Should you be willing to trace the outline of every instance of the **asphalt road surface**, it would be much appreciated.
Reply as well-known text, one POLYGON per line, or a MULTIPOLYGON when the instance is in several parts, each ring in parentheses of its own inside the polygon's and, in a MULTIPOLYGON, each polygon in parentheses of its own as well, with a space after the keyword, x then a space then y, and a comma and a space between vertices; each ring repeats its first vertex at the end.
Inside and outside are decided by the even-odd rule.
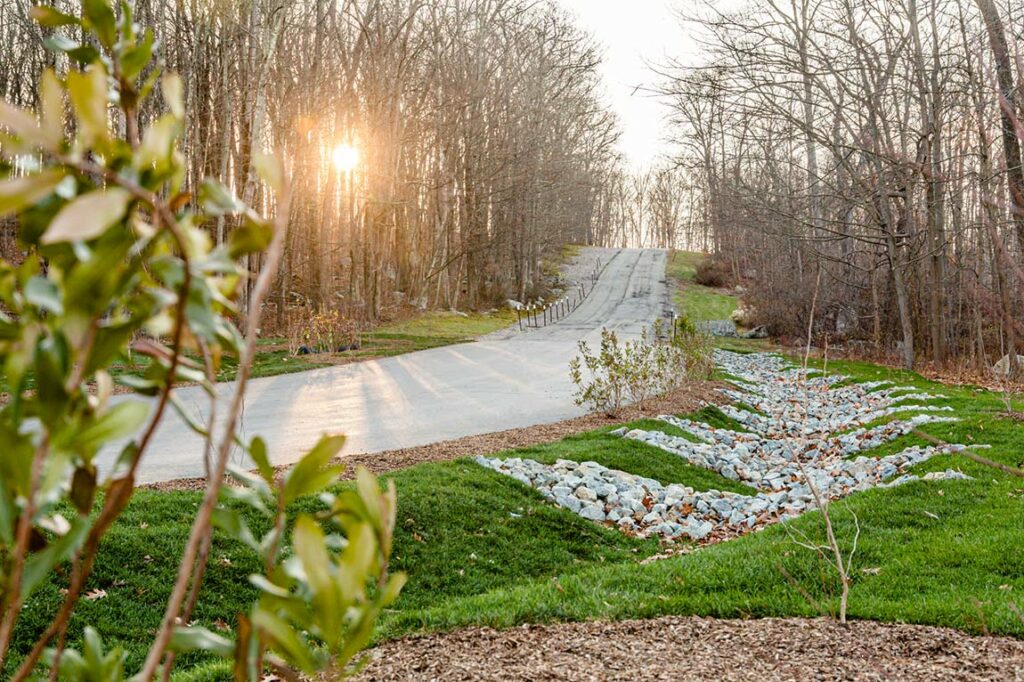
MULTIPOLYGON (((601 258, 605 264, 598 281, 583 303, 569 316, 547 327, 520 332, 516 328, 480 341, 405 354, 396 357, 249 381, 241 427, 245 441, 259 433, 266 441, 274 464, 293 463, 325 433, 344 433, 348 439, 344 453, 369 453, 414 446, 472 435, 563 420, 584 413, 573 401, 567 363, 576 355, 578 340, 597 341, 602 327, 615 330, 622 337, 632 337, 667 311, 669 294, 665 279, 666 252, 659 250, 610 250, 601 258)), ((139 482, 153 482, 203 476, 202 441, 170 410, 140 465, 139 482)), ((178 398, 205 422, 208 399, 198 387, 177 389, 178 398)), ((100 469, 108 471, 117 453, 112 450, 100 454, 100 469)), ((229 383, 217 386, 225 409, 233 389, 229 383)), ((247 465, 238 451, 236 461, 247 465)))

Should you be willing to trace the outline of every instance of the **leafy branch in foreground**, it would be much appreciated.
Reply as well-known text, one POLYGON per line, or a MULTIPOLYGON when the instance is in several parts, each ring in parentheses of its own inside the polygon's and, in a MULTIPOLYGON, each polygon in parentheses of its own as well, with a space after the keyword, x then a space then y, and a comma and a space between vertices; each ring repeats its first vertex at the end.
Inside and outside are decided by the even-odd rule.
POLYGON ((122 680, 125 660, 119 650, 105 652, 99 631, 86 626, 83 652, 68 649, 68 626, 94 567, 102 540, 134 495, 136 472, 169 406, 203 438, 208 480, 161 624, 138 679, 169 678, 176 651, 202 649, 233 658, 235 679, 260 679, 265 666, 288 678, 332 667, 340 672, 366 643, 376 614, 398 594, 403 578, 386 575, 394 520, 394 490, 383 493, 371 475, 360 471, 356 490, 333 497, 323 492, 338 479, 338 470, 325 464, 342 446, 341 438, 325 438, 277 484, 264 444, 257 438, 244 448, 259 467, 258 477, 236 470, 237 488, 223 485, 252 361, 263 304, 280 262, 288 221, 290 194, 282 165, 270 156, 253 159, 278 218, 266 220, 239 202, 228 188, 213 180, 204 180, 195 201, 185 186, 185 159, 178 149, 185 113, 182 80, 153 64, 154 35, 133 23, 130 4, 87 0, 80 18, 35 5, 31 15, 50 32, 49 47, 66 54, 70 67, 64 77, 49 69, 40 78, 38 111, 23 110, 0 100, 0 219, 15 219, 24 261, 0 263, 0 361, 9 397, 0 409, 0 670, 16 681, 30 678, 45 658, 52 678, 122 680), (266 571, 252 579, 261 596, 232 639, 185 627, 198 602, 214 527, 259 549, 266 571), (178 381, 196 382, 209 394, 211 415, 218 406, 212 378, 223 356, 238 356, 236 387, 218 433, 194 421, 178 404, 173 391, 178 381), (60 605, 30 650, 12 652, 12 641, 25 600, 59 567, 69 577, 60 605), (244 337, 231 321, 248 274, 239 261, 260 252, 263 265, 252 288, 244 337), (113 400, 112 366, 132 353, 151 359, 143 374, 117 379, 135 398, 113 400), (225 502, 242 500, 272 520, 274 529, 258 541, 225 502), (300 516, 290 529, 284 513, 297 497, 321 493, 327 512, 300 516), (214 248, 203 225, 224 216, 235 226, 228 242, 214 248), (158 87, 167 112, 151 121, 141 121, 138 111, 158 87), (130 437, 110 472, 97 469, 97 454, 130 437), (89 37, 80 43, 60 33, 66 27, 89 37), (67 102, 73 114, 74 135, 67 135, 67 102), (320 525, 334 525, 340 533, 325 534, 320 525))

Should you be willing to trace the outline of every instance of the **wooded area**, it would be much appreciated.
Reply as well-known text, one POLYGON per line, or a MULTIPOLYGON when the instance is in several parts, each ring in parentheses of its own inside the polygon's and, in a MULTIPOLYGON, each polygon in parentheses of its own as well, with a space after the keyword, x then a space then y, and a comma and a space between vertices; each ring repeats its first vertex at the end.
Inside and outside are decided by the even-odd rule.
MULTIPOLYGON (((537 294, 542 260, 563 244, 595 242, 595 218, 603 178, 616 167, 617 122, 600 101, 596 71, 599 55, 591 39, 554 5, 517 0, 352 0, 347 2, 262 0, 140 0, 135 3, 135 20, 153 28, 168 69, 183 76, 188 114, 185 150, 189 163, 185 186, 194 192, 201 177, 218 177, 249 205, 267 207, 251 166, 253 154, 265 148, 283 157, 294 184, 292 225, 282 270, 274 289, 268 321, 285 324, 287 310, 299 315, 330 309, 357 320, 375 321, 388 306, 406 303, 421 307, 470 308, 537 294)), ((65 71, 68 64, 43 47, 49 36, 29 19, 30 0, 16 0, 0 5, 0 38, 6 49, 0 69, 0 94, 17 105, 34 106, 34 84, 44 64, 65 71)), ((235 226, 224 219, 208 228, 218 244, 235 226)), ((149 125, 159 108, 159 99, 141 113, 141 125, 149 125)), ((79 3, 63 0, 56 8, 75 14, 79 3)), ((4 248, 14 248, 7 230, 4 248)))
POLYGON ((706 64, 672 67, 668 94, 672 97, 677 136, 686 149, 683 162, 698 188, 693 208, 708 244, 729 267, 734 282, 745 281, 746 297, 776 334, 805 335, 813 318, 816 337, 857 341, 876 352, 895 352, 907 368, 924 356, 938 365, 953 361, 987 367, 1008 353, 1012 367, 1023 338, 1024 272, 1024 194, 1020 153, 1023 63, 1018 48, 1024 17, 1019 3, 979 0, 757 0, 736 13, 721 12, 708 2, 692 16, 705 40, 706 64))

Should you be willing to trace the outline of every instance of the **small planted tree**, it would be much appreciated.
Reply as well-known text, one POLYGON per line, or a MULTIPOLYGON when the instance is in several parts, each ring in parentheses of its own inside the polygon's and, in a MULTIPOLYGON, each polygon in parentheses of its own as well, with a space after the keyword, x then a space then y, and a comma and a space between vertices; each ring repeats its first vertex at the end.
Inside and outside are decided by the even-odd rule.
POLYGON ((236 428, 255 348, 262 307, 280 259, 288 218, 289 192, 282 163, 267 155, 253 160, 277 219, 266 219, 241 203, 219 181, 205 180, 194 195, 185 189, 185 161, 178 149, 185 113, 182 81, 153 62, 154 34, 135 25, 128 3, 113 7, 105 0, 82 0, 82 16, 69 16, 41 5, 31 15, 47 30, 49 46, 65 54, 70 65, 64 76, 48 69, 40 78, 38 111, 21 110, 0 100, 0 219, 15 220, 23 261, 0 263, 0 355, 7 399, 0 408, 0 668, 10 667, 12 637, 26 600, 60 564, 66 567, 69 582, 51 623, 8 674, 17 681, 33 676, 44 662, 65 679, 118 680, 126 674, 119 651, 106 651, 97 630, 87 627, 82 652, 67 648, 66 632, 106 534, 133 497, 136 474, 158 425, 172 409, 189 419, 173 397, 177 381, 202 384, 217 408, 211 379, 224 355, 238 356, 236 388, 219 429, 191 423, 204 440, 209 482, 195 515, 168 604, 138 679, 168 678, 177 651, 203 649, 232 660, 235 679, 259 679, 267 667, 286 677, 327 669, 342 670, 367 643, 375 615, 398 594, 403 577, 387 575, 395 508, 394 489, 385 491, 363 470, 354 489, 335 496, 325 492, 337 479, 339 470, 326 464, 343 446, 341 437, 326 437, 283 478, 276 478, 265 445, 258 438, 242 445, 259 468, 256 474, 230 470, 229 453, 239 442, 236 428), (261 595, 231 637, 185 626, 199 598, 214 527, 253 548, 263 559, 264 573, 250 578, 261 595), (243 282, 252 276, 238 262, 257 252, 264 264, 251 287, 244 335, 233 323, 243 282), (321 493, 324 512, 301 515, 290 525, 284 512, 296 498, 321 493), (270 532, 257 538, 236 511, 239 499, 272 522, 270 532), (221 215, 235 225, 229 240, 215 248, 204 226, 221 215), (100 450, 128 437, 113 471, 100 473, 95 459, 100 450), (130 354, 148 359, 144 373, 113 378, 111 369, 130 354), (167 112, 143 126, 139 107, 152 99, 167 112), (111 400, 116 383, 136 398, 111 400), (237 486, 222 485, 227 473, 237 478, 237 486))

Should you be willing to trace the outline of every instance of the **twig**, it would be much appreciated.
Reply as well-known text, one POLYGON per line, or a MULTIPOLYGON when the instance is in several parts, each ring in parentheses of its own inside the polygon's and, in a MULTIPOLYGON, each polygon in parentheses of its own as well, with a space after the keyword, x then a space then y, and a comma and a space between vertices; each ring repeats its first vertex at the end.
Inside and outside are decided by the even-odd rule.
POLYGON ((776 567, 790 583, 818 612, 821 616, 834 616, 830 610, 824 608, 784 567, 780 561, 776 561, 776 567))
MULTIPOLYGON (((988 467, 996 469, 1013 476, 1024 478, 1024 470, 986 458, 968 449, 957 453, 961 454, 971 460, 988 467)), ((912 433, 933 445, 938 446, 946 446, 950 444, 941 439, 926 433, 918 429, 914 429, 912 433)))
POLYGON ((216 506, 231 450, 235 440, 235 430, 256 350, 263 301, 269 290, 282 255, 289 220, 291 193, 287 186, 281 194, 273 239, 267 253, 265 265, 260 273, 251 297, 246 329, 246 342, 239 360, 234 392, 220 440, 214 470, 208 481, 205 495, 193 525, 179 568, 178 574, 159 629, 138 678, 143 681, 151 680, 156 672, 178 620, 186 593, 198 567, 197 561, 204 538, 210 531, 213 513, 216 506))

